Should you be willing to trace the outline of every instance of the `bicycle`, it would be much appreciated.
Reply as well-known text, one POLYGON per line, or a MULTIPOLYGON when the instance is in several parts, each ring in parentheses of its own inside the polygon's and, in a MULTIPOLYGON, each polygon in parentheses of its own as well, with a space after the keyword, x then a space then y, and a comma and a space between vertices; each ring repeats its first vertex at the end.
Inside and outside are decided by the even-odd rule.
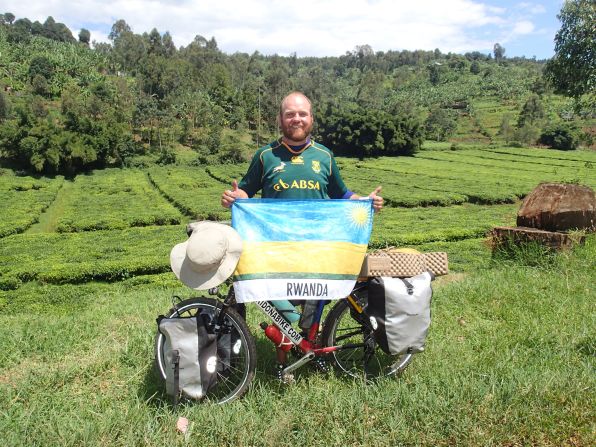
MULTIPOLYGON (((371 380, 378 377, 400 375, 410 363, 414 354, 408 353, 397 356, 388 355, 380 349, 375 340, 373 324, 366 313, 368 298, 367 281, 359 281, 348 296, 336 302, 326 316, 322 326, 320 324, 325 301, 319 301, 316 313, 307 335, 303 336, 296 331, 285 317, 268 300, 255 303, 272 320, 273 324, 261 323, 261 328, 265 330, 268 338, 278 340, 277 346, 296 355, 298 359, 281 370, 282 377, 288 377, 293 371, 319 357, 328 356, 339 371, 353 377, 371 380)), ((208 315, 210 331, 217 335, 217 383, 206 394, 206 399, 222 404, 238 398, 245 394, 254 378, 256 365, 256 347, 255 340, 244 318, 235 308, 236 303, 233 286, 223 301, 205 297, 194 297, 176 303, 166 316, 173 317, 192 316, 198 313, 208 315)), ((155 355, 157 370, 162 379, 166 377, 163 354, 165 337, 158 331, 155 341, 155 355)), ((213 296, 218 294, 217 288, 209 291, 213 296)))

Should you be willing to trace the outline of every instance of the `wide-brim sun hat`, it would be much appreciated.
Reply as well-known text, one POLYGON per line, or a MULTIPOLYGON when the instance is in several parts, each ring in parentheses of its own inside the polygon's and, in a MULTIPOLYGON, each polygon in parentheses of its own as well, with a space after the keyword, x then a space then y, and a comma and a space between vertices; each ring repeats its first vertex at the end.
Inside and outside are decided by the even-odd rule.
POLYGON ((206 290, 217 286, 222 283, 233 274, 239 260, 242 250, 242 238, 231 226, 213 222, 205 221, 192 224, 193 231, 188 240, 173 247, 170 254, 170 261, 172 270, 179 279, 190 288, 197 290, 206 290))

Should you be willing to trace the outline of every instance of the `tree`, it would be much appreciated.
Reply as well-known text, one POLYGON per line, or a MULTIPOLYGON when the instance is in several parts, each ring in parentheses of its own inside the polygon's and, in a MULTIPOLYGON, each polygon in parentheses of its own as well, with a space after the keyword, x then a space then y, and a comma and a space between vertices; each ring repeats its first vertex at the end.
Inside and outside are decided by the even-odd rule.
POLYGON ((132 31, 129 25, 122 19, 120 19, 114 23, 108 36, 109 39, 113 41, 115 40, 124 33, 131 33, 132 31))
POLYGON ((442 108, 434 108, 430 113, 425 122, 425 129, 427 138, 439 141, 446 141, 455 131, 457 127, 457 122, 453 112, 442 108))
POLYGON ((50 80, 52 76, 54 71, 54 67, 51 61, 47 57, 43 56, 37 56, 32 59, 29 67, 28 74, 31 80, 37 75, 41 76, 47 80, 50 80))
POLYGON ((563 150, 574 150, 578 147, 580 138, 579 133, 579 129, 575 123, 566 123, 562 122, 558 123, 552 124, 543 131, 540 137, 540 143, 547 145, 552 148, 563 150))
POLYGON ((82 28, 79 33, 78 37, 80 42, 88 46, 89 46, 90 40, 90 33, 88 29, 82 28))
MULTIPOLYGON (((76 42, 70 30, 66 26, 65 24, 55 22, 52 16, 48 16, 48 17, 42 26, 39 33, 43 36, 53 40, 65 42, 76 42)), ((32 29, 32 34, 38 34, 36 27, 32 29)))
POLYGON ((496 62, 500 62, 504 57, 505 52, 505 48, 500 45, 499 43, 495 43, 493 48, 493 52, 494 56, 496 62))
POLYGON ((568 0, 564 4, 558 17, 561 22, 561 28, 555 36, 555 55, 546 65, 546 74, 557 91, 571 97, 577 98, 586 93, 593 93, 596 88, 596 40, 594 36, 594 25, 596 21, 596 3, 592 0, 568 0))
POLYGON ((514 133, 514 129, 510 122, 511 118, 510 114, 504 113, 502 117, 498 133, 506 142, 510 142, 513 138, 514 133))
POLYGON ((524 105, 520 114, 518 121, 518 129, 526 125, 531 125, 533 126, 539 123, 545 116, 545 111, 542 102, 537 94, 532 94, 528 99, 524 105))
POLYGON ((32 24, 30 20, 25 18, 16 20, 13 25, 9 28, 9 32, 7 36, 7 40, 12 43, 26 42, 30 39, 31 35, 32 24))
POLYGON ((15 15, 9 12, 5 12, 7 13, 4 13, 4 19, 7 23, 11 25, 15 19, 15 15))
POLYGON ((170 57, 174 55, 176 52, 176 48, 174 44, 173 40, 169 32, 170 31, 166 31, 162 37, 162 41, 164 50, 166 56, 170 57))
POLYGON ((2 92, 0 92, 0 122, 1 122, 9 116, 10 107, 8 101, 2 92))
POLYGON ((161 35, 157 29, 153 28, 148 35, 143 35, 146 39, 148 52, 150 54, 165 55, 165 50, 162 43, 162 39, 161 35))
POLYGON ((428 65, 429 76, 429 80, 431 84, 435 86, 439 84, 441 80, 441 64, 438 62, 434 62, 428 65))
POLYGON ((471 73, 476 75, 480 73, 480 66, 477 60, 473 60, 472 64, 470 66, 470 71, 471 73))

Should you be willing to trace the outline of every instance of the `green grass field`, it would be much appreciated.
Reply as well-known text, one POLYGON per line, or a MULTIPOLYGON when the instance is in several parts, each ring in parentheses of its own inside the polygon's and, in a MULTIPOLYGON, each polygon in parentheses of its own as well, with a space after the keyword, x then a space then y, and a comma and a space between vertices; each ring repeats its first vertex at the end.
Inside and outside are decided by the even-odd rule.
POLYGON ((231 179, 240 177, 246 166, 155 167, 145 170, 110 170, 69 180, 22 177, 7 169, 0 170, 0 194, 6 204, 0 217, 0 423, 3 446, 128 446, 132 445, 273 446, 297 445, 378 446, 422 445, 427 446, 590 446, 596 443, 595 379, 596 329, 594 280, 596 269, 596 236, 588 235, 585 245, 556 255, 528 252, 518 259, 492 256, 484 234, 495 225, 514 225, 520 199, 540 181, 580 181, 594 187, 595 152, 570 152, 478 146, 453 151, 436 143, 416 157, 370 160, 338 159, 350 189, 365 193, 381 183, 389 205, 376 217, 370 247, 401 246, 448 252, 451 274, 436 279, 432 307, 433 321, 425 352, 417 355, 402 377, 369 384, 306 367, 298 371, 296 384, 282 386, 273 378, 274 349, 257 325, 265 318, 250 306, 247 320, 258 345, 257 377, 245 398, 227 405, 189 404, 173 409, 152 370, 155 317, 169 309, 173 294, 185 298, 197 294, 181 285, 169 270, 169 249, 186 238, 184 225, 195 217, 228 220, 229 213, 219 207, 219 196, 231 179), (191 424, 186 436, 175 431, 177 417, 187 417, 191 424), (66 221, 73 223, 67 232, 57 232, 66 221))

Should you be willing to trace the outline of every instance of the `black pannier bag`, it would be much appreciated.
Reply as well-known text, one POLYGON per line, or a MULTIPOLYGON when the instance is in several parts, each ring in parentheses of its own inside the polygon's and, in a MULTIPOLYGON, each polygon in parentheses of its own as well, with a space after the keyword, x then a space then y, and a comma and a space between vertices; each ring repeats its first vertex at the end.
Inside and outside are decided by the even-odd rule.
POLYGON ((431 272, 426 272, 409 278, 377 277, 369 279, 367 313, 370 319, 374 332, 375 338, 382 350, 388 354, 397 355, 408 353, 415 353, 423 351, 426 337, 430 324, 430 307, 432 294, 431 281, 435 278, 431 272))
POLYGON ((157 322, 159 332, 164 335, 165 339, 163 350, 164 364, 166 375, 166 391, 168 395, 172 396, 176 405, 180 397, 195 399, 201 399, 217 382, 217 336, 209 330, 210 316, 202 313, 191 317, 179 317, 169 318, 162 316, 158 317, 157 322))

